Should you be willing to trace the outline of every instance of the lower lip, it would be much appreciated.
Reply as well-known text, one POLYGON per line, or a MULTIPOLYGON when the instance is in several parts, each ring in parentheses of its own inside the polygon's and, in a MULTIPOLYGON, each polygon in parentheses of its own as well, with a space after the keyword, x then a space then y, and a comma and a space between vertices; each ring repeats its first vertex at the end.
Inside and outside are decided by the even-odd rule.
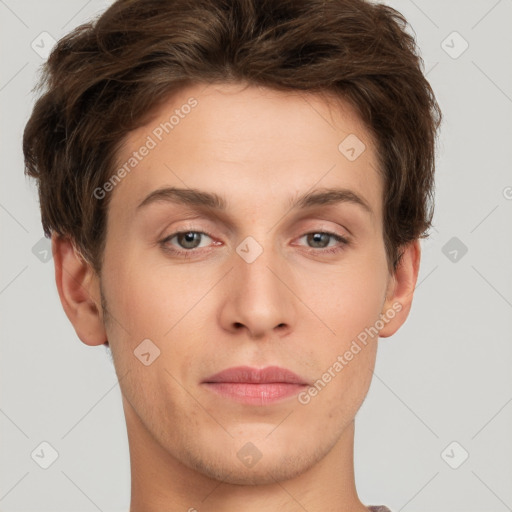
POLYGON ((241 403, 256 405, 264 405, 274 403, 280 400, 297 394, 306 387, 305 385, 286 383, 239 383, 225 382, 213 383, 204 383, 212 391, 224 397, 229 398, 241 403))

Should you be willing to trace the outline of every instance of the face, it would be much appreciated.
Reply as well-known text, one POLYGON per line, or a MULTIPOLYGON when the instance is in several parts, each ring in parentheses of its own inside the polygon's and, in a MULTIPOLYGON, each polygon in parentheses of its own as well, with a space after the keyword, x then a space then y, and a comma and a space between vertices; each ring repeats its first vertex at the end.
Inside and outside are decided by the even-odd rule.
POLYGON ((368 390, 376 353, 377 336, 360 335, 379 322, 389 305, 385 298, 390 284, 382 231, 382 186, 372 139, 347 104, 329 104, 319 96, 232 85, 197 85, 181 91, 164 104, 148 124, 130 133, 118 157, 121 166, 128 163, 111 193, 101 287, 109 313, 106 331, 132 428, 146 429, 167 455, 202 474, 231 483, 267 483, 272 478, 290 478, 307 470, 327 455, 351 423, 368 390), (242 366, 254 369, 218 377, 212 377, 224 370, 242 366), (284 368, 296 376, 295 380, 283 372, 257 373, 268 367, 284 368), (250 457, 262 457, 252 466, 250 457))

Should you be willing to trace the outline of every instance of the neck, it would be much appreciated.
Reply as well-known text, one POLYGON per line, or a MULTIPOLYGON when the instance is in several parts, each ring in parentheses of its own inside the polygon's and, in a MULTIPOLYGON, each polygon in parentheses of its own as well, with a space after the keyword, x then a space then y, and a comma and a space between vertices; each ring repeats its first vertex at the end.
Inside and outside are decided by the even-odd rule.
POLYGON ((159 444, 145 427, 123 396, 130 450, 131 478, 131 497, 130 512, 169 512, 178 510, 192 512, 233 512, 241 510, 245 512, 262 512, 279 510, 283 512, 295 512, 328 510, 339 512, 369 512, 359 500, 355 486, 353 463, 354 423, 350 423, 341 434, 338 440, 327 455, 307 471, 294 478, 263 485, 237 485, 218 481, 186 466, 159 444))

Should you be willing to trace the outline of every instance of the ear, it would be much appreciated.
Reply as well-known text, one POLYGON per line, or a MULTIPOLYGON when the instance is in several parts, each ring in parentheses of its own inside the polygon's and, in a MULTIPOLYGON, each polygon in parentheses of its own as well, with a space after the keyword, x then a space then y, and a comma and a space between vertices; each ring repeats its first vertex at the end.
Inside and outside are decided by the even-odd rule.
POLYGON ((387 289, 386 299, 381 313, 381 317, 385 323, 384 327, 380 330, 379 337, 388 337, 394 334, 405 322, 409 314, 411 307, 419 270, 421 254, 421 247, 418 239, 404 246, 402 257, 394 274, 390 277, 387 289))
POLYGON ((56 283, 60 299, 64 310, 81 341, 87 345, 94 346, 104 344, 107 340, 101 307, 101 300, 99 278, 91 266, 74 246, 69 238, 56 234, 52 234, 52 250, 54 262, 56 283))

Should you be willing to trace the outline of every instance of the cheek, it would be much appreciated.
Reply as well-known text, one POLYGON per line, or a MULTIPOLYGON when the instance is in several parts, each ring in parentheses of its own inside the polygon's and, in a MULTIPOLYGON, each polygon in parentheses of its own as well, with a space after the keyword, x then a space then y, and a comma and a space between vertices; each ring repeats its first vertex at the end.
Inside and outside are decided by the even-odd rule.
POLYGON ((112 326, 120 336, 130 338, 134 344, 145 338, 162 339, 169 331, 205 293, 205 281, 200 282, 198 277, 184 272, 178 268, 173 269, 169 266, 151 265, 142 257, 115 258, 113 253, 109 265, 105 257, 104 289, 109 309, 115 319, 112 326), (120 264, 113 263, 120 260, 120 264))
POLYGON ((342 345, 356 336, 367 327, 374 325, 379 318, 385 298, 387 275, 385 265, 379 260, 370 259, 367 264, 363 261, 355 262, 345 265, 341 265, 328 274, 315 274, 311 272, 304 273, 305 277, 301 282, 300 296, 305 298, 305 302, 323 323, 329 328, 336 344, 342 345))
MULTIPOLYGON (((132 259, 125 258, 122 265, 105 264, 104 290, 112 320, 108 324, 107 332, 117 372, 120 376, 131 373, 125 382, 127 392, 137 403, 144 403, 144 394, 149 389, 157 390, 172 386, 174 382, 165 369, 182 381, 187 379, 187 369, 198 364, 198 354, 207 353, 207 336, 196 326, 206 325, 214 314, 211 301, 215 294, 205 297, 211 286, 211 278, 203 272, 195 273, 187 269, 185 265, 174 267, 160 263, 153 265, 132 259), (135 356, 147 352, 159 355, 150 365, 146 366, 135 356)), ((156 398, 151 394, 151 402, 156 398)))
POLYGON ((307 278, 309 286, 314 281, 314 293, 309 295, 308 303, 329 330, 324 329, 327 334, 321 337, 314 347, 308 348, 310 361, 314 361, 320 382, 318 387, 323 390, 325 385, 326 390, 321 392, 326 408, 333 410, 342 403, 350 410, 357 410, 368 389, 375 361, 378 338, 376 330, 384 302, 387 280, 387 270, 383 251, 380 258, 377 247, 375 253, 338 269, 329 276, 318 276, 314 279, 307 278))

